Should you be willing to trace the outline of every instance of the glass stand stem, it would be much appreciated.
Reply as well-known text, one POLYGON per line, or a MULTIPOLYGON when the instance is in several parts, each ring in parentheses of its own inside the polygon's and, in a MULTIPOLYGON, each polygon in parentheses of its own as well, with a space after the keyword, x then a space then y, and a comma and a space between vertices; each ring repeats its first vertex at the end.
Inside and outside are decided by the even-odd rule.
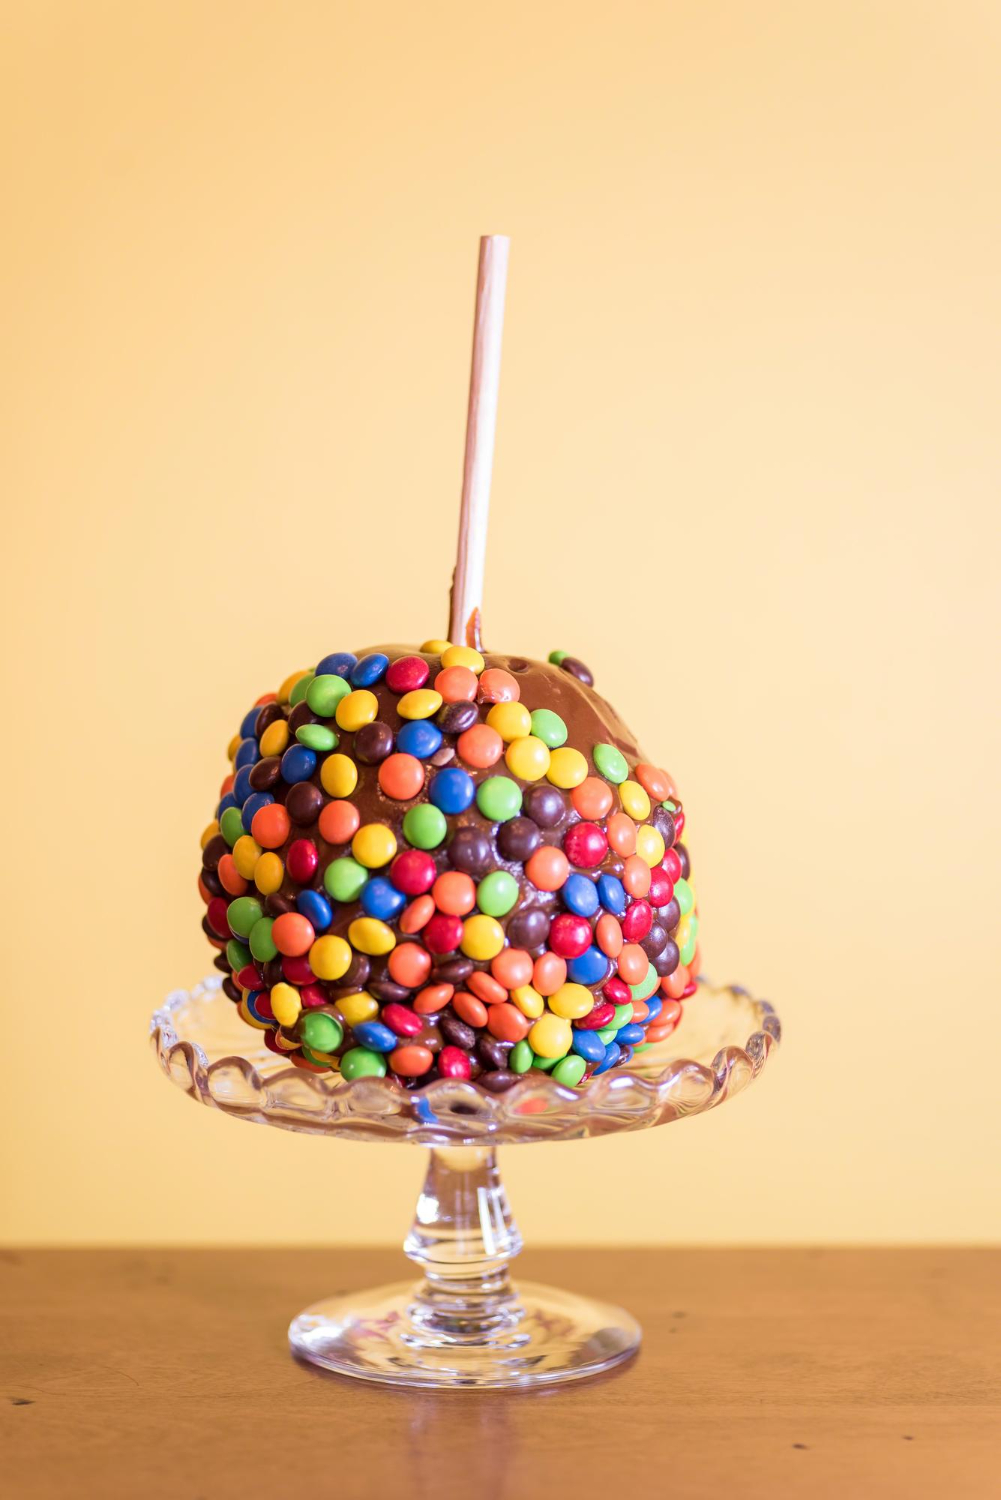
POLYGON ((502 1334, 507 1342, 524 1314, 509 1277, 509 1264, 522 1248, 522 1240, 510 1210, 493 1148, 433 1148, 413 1223, 404 1245, 404 1252, 424 1273, 408 1312, 425 1339, 482 1344, 502 1334))

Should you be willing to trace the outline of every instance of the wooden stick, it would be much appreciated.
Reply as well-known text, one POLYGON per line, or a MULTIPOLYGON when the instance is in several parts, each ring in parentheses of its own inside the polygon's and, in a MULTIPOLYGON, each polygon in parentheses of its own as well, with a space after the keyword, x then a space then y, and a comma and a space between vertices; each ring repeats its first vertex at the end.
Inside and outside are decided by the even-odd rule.
POLYGON ((480 647, 481 613, 489 504, 495 435, 507 269, 510 241, 503 235, 482 236, 480 244, 461 505, 456 560, 450 599, 449 641, 480 647))

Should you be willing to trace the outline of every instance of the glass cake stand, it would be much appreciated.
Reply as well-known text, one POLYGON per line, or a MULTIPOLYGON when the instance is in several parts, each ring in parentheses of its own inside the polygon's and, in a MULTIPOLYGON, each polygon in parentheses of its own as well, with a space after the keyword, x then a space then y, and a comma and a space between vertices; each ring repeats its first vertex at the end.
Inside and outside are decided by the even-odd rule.
POLYGON ((296 1356, 333 1372, 377 1382, 420 1387, 526 1387, 592 1376, 628 1358, 639 1347, 640 1327, 624 1310, 547 1287, 511 1281, 508 1267, 523 1245, 499 1175, 494 1148, 502 1144, 554 1142, 647 1128, 701 1113, 735 1096, 759 1074, 781 1033, 774 1008, 738 987, 700 983, 673 1035, 577 1090, 559 1085, 542 1071, 531 1071, 505 1093, 493 1095, 470 1081, 438 1080, 416 1091, 382 1079, 360 1078, 346 1084, 338 1074, 306 1072, 268 1050, 241 1018, 214 975, 188 991, 173 992, 151 1020, 151 1041, 164 1073, 195 1100, 241 1119, 289 1130, 352 1140, 409 1142, 430 1147, 430 1164, 403 1252, 419 1267, 423 1278, 318 1302, 293 1319, 288 1338, 296 1356))

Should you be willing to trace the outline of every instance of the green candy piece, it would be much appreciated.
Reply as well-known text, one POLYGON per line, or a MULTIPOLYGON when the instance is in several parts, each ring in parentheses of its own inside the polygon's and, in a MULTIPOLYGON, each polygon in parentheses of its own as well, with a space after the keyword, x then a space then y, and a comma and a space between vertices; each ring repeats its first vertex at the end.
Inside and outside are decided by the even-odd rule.
POLYGON ((523 1039, 512 1048, 508 1058, 508 1067, 517 1074, 527 1073, 533 1066, 534 1054, 530 1045, 527 1040, 523 1039))
POLYGON ((575 1088, 581 1083, 586 1069, 586 1060, 578 1055, 572 1054, 561 1059, 552 1070, 552 1076, 555 1081, 563 1085, 575 1088))
POLYGON ((616 1033, 619 1028, 614 1024, 600 1029, 595 1033, 606 1046, 614 1040, 616 1033))
POLYGON ((698 924, 698 918, 692 917, 688 940, 680 951, 680 962, 685 965, 689 964, 694 957, 697 944, 698 924))
POLYGON ((265 962, 275 959, 278 955, 278 949, 272 938, 273 919, 262 917, 254 925, 249 934, 249 944, 252 957, 261 962, 265 962))
POLYGON ((631 1002, 616 1006, 612 1022, 610 1024, 613 1032, 632 1022, 633 1018, 633 1007, 631 1002))
POLYGON ((620 784, 628 778, 628 765, 625 758, 617 748, 606 743, 593 746, 592 757, 595 765, 601 775, 614 784, 620 784))
POLYGON ((230 902, 227 911, 227 920, 232 933, 239 938, 248 938, 254 926, 262 917, 262 907, 260 902, 251 896, 241 896, 230 902))
POLYGON ((324 874, 324 886, 327 893, 339 902, 351 902, 358 898, 369 877, 369 872, 355 860, 349 857, 342 857, 332 862, 327 868, 324 874))
POLYGON ((539 1056, 533 1056, 532 1068, 544 1071, 552 1071, 560 1060, 559 1058, 547 1058, 539 1056))
POLYGON ((324 719, 334 716, 338 702, 351 691, 350 684, 342 677, 332 674, 325 674, 311 678, 303 694, 309 708, 324 719))
POLYGON ((674 885, 674 896, 677 901, 682 916, 686 915, 691 912, 694 905, 694 896, 687 879, 679 878, 674 885))
POLYGON ((677 811, 678 804, 669 798, 661 803, 661 807, 673 814, 677 811))
POLYGON ((412 847, 424 850, 430 850, 440 845, 446 836, 448 825, 444 814, 436 807, 429 803, 417 805, 408 809, 403 819, 402 830, 404 837, 412 847))
POLYGON ((517 815, 522 805, 522 792, 516 782, 505 776, 494 776, 486 779, 479 786, 476 793, 476 804, 483 817, 496 822, 505 822, 517 815))
POLYGON ((383 1077, 387 1071, 387 1064, 384 1055, 361 1047, 355 1047, 346 1052, 341 1059, 341 1074, 348 1081, 364 1076, 383 1077))
POLYGON ((531 732, 549 748, 554 749, 564 745, 568 736, 567 726, 559 715, 549 709, 538 709, 531 713, 531 732))
POLYGON ((478 885, 476 895, 476 903, 482 913, 494 917, 500 917, 508 913, 518 901, 519 889, 516 879, 506 871, 498 870, 490 873, 478 885))
POLYGON ((559 666, 569 653, 560 650, 556 650, 549 653, 548 660, 549 663, 559 666))
POLYGON ((315 724, 306 724, 297 729, 296 734, 297 741, 313 751, 322 752, 332 751, 337 747, 339 740, 337 733, 325 725, 315 724))
MULTIPOLYGON (((630 987, 631 995, 635 1001, 645 1001, 654 993, 661 980, 651 962, 648 967, 646 977, 636 985, 630 987)), ((621 1009, 627 1009, 624 1005, 621 1009)))
POLYGON ((334 1017, 322 1012, 306 1013, 302 1021, 301 1028, 302 1039, 311 1050, 323 1053, 333 1053, 343 1040, 343 1027, 334 1017))
POLYGON ((243 823, 241 809, 234 807, 228 807, 223 813, 220 819, 220 831, 231 848, 246 831, 243 823))
POLYGON ((251 955, 249 947, 236 939, 230 939, 226 946, 225 952, 227 960, 234 974, 237 973, 251 962, 251 955))
POLYGON ((295 706, 306 698, 310 686, 315 679, 315 673, 309 673, 294 684, 290 693, 289 702, 291 707, 295 706))

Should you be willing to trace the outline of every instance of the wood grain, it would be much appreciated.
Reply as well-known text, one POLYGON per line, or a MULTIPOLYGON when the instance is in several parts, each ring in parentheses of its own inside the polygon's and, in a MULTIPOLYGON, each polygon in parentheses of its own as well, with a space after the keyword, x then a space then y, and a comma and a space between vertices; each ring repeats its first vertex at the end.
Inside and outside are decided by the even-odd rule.
POLYGON ((0 1251, 0 1491, 14 1500, 93 1495, 108 1500, 244 1500, 257 1496, 337 1497, 341 1500, 534 1500, 538 1497, 732 1496, 852 1500, 858 1496, 995 1498, 1001 1447, 1001 1250, 541 1251, 520 1258, 522 1274, 622 1302, 642 1319, 646 1341, 638 1358, 612 1377, 542 1393, 406 1393, 358 1385, 296 1365, 286 1353, 285 1328, 292 1314, 320 1296, 400 1277, 402 1258, 382 1251, 0 1251))

